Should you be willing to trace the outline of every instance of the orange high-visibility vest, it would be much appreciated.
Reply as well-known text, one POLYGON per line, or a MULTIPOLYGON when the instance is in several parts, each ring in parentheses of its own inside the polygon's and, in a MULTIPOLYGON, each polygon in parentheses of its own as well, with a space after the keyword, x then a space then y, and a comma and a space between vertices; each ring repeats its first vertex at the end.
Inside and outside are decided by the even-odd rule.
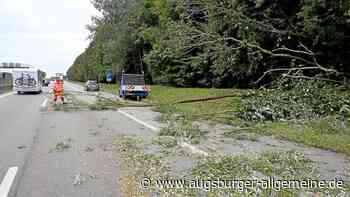
POLYGON ((63 83, 60 81, 56 81, 54 87, 54 91, 57 92, 63 92, 63 83))

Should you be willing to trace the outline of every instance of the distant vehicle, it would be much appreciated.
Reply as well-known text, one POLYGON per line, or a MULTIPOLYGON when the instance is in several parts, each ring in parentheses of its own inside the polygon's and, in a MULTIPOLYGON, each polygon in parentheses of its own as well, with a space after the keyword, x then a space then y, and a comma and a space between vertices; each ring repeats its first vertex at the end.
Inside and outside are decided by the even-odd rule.
POLYGON ((88 80, 86 83, 86 91, 99 91, 100 89, 100 87, 97 81, 93 80, 88 80))
POLYGON ((23 93, 32 92, 41 93, 42 91, 42 75, 41 71, 34 69, 24 69, 22 70, 14 70, 13 73, 13 90, 17 92, 19 94, 23 93))
POLYGON ((48 87, 50 84, 50 80, 46 79, 47 80, 43 80, 43 86, 48 87))
POLYGON ((125 98, 129 97, 133 98, 137 98, 137 100, 141 100, 142 98, 146 98, 149 94, 150 91, 150 87, 146 85, 144 77, 144 74, 125 74, 123 71, 120 84, 119 95, 120 97, 125 98))

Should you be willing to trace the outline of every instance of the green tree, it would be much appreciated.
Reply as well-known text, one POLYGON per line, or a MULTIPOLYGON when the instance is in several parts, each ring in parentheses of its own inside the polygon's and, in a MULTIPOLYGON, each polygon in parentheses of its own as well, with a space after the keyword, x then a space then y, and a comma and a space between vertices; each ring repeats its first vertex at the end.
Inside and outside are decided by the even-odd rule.
POLYGON ((93 5, 101 12, 102 17, 93 17, 92 24, 89 25, 91 43, 84 53, 78 57, 67 73, 77 80, 84 80, 93 77, 103 80, 104 71, 112 68, 116 77, 123 70, 132 73, 139 73, 144 71, 150 82, 169 84, 179 86, 232 87, 252 87, 257 80, 261 85, 283 77, 328 79, 329 80, 342 80, 348 78, 350 73, 349 61, 350 49, 350 2, 343 0, 326 1, 322 0, 193 0, 92 0, 93 5))

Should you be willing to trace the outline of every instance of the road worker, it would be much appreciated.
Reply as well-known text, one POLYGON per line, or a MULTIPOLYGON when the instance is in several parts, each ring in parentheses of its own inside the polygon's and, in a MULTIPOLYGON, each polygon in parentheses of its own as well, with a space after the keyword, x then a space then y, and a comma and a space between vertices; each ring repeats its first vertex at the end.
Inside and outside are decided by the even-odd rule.
POLYGON ((64 102, 63 91, 64 91, 63 86, 63 80, 58 79, 58 80, 55 81, 53 90, 54 94, 54 102, 56 102, 58 97, 60 97, 62 102, 64 102))

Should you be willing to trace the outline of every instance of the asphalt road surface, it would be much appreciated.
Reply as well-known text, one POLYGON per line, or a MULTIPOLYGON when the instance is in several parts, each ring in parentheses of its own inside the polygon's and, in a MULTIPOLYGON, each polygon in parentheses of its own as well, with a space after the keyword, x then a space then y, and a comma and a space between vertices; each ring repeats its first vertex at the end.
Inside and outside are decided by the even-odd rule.
MULTIPOLYGON (((145 123, 130 115, 126 115, 117 111, 77 111, 69 112, 48 110, 52 97, 47 87, 42 94, 31 94, 19 95, 11 93, 0 96, 0 197, 82 197, 122 196, 118 184, 121 173, 118 156, 114 149, 113 138, 118 135, 137 133, 145 133, 145 137, 152 137, 147 133, 152 133, 152 126, 145 123)), ((84 93, 83 87, 69 83, 65 83, 65 92, 79 92, 84 93)))
MULTIPOLYGON (((4 97, 0 97, 0 156, 0 180, 5 176, 9 168, 18 166, 19 170, 16 177, 20 177, 27 160, 31 146, 32 146, 34 137, 36 136, 38 125, 40 125, 41 120, 40 107, 45 98, 45 95, 26 95, 8 94, 4 97)), ((19 179, 17 178, 12 185, 18 185, 19 179)), ((9 196, 13 196, 15 190, 13 190, 9 196)), ((3 197, 1 193, 0 196, 3 197)))

